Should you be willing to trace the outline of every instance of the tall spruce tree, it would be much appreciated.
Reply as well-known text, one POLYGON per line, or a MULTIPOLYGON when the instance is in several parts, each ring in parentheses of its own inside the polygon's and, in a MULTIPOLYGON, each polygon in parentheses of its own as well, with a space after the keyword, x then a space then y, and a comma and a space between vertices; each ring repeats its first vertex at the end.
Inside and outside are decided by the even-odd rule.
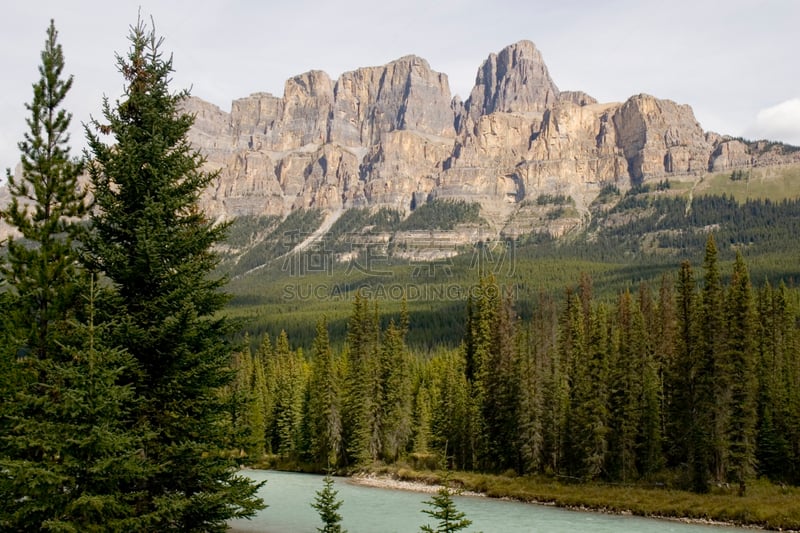
POLYGON ((310 455, 312 459, 320 464, 326 464, 330 467, 336 467, 343 458, 343 450, 342 435, 343 427, 341 402, 342 398, 340 373, 329 342, 327 322, 324 317, 318 321, 315 339, 312 350, 312 366, 309 384, 306 419, 308 426, 310 455))
POLYGON ((7 262, 1 272, 9 290, 3 294, 3 367, 0 422, 0 529, 4 531, 120 531, 137 529, 138 515, 128 481, 132 472, 140 472, 137 453, 140 433, 126 426, 128 411, 135 401, 129 386, 117 383, 121 372, 132 364, 125 352, 106 348, 92 322, 94 297, 85 271, 79 266, 76 240, 82 231, 77 219, 86 213, 85 194, 77 184, 82 164, 70 156, 68 128, 72 116, 61 106, 72 84, 72 77, 63 79, 64 55, 52 20, 41 56, 40 79, 34 86, 27 132, 20 144, 22 173, 19 178, 7 173, 11 203, 1 214, 21 235, 21 239, 8 239, 7 262))
POLYGON ((748 271, 741 254, 737 253, 727 301, 727 358, 730 374, 730 410, 726 436, 729 447, 730 462, 729 471, 731 481, 738 484, 740 495, 744 495, 748 481, 755 473, 757 407, 756 398, 757 387, 755 361, 756 344, 755 339, 756 320, 755 307, 748 271))
POLYGON ((11 292, 9 308, 12 346, 18 356, 30 355, 39 358, 57 358, 68 340, 69 319, 75 317, 81 306, 81 291, 86 287, 84 271, 78 267, 76 241, 83 229, 78 220, 87 213, 86 194, 77 181, 84 164, 70 156, 68 127, 73 116, 61 106, 73 82, 72 76, 63 78, 64 56, 53 21, 50 22, 39 68, 40 80, 33 85, 33 101, 25 106, 30 113, 27 123, 29 130, 18 145, 21 153, 21 177, 16 177, 7 169, 7 180, 12 202, 0 214, 21 236, 20 240, 10 236, 7 245, 7 264, 2 267, 2 274, 11 292))
POLYGON ((725 324, 724 295, 718 263, 718 252, 713 234, 707 238, 704 260, 704 281, 701 293, 701 309, 699 317, 698 358, 700 362, 697 391, 700 409, 711 413, 710 434, 710 470, 715 480, 724 481, 728 458, 728 447, 726 435, 730 407, 729 386, 730 375, 725 347, 725 324))
POLYGON ((348 321, 347 342, 347 361, 346 392, 344 404, 345 419, 344 432, 347 452, 350 458, 358 464, 368 464, 378 459, 381 452, 380 427, 381 423, 381 407, 383 403, 383 388, 381 382, 381 369, 379 357, 380 347, 380 328, 377 317, 377 309, 371 313, 368 300, 357 292, 353 306, 353 313, 348 321))
POLYGON ((225 454, 225 408, 219 391, 235 377, 229 368, 233 349, 226 340, 231 323, 218 315, 227 298, 221 291, 224 280, 212 275, 217 259, 211 247, 224 236, 225 226, 214 226, 197 207, 198 196, 215 176, 202 170, 204 159, 189 143, 186 135, 195 117, 180 110, 188 92, 170 92, 172 57, 164 58, 161 39, 140 19, 130 32, 130 49, 126 56, 117 55, 118 67, 125 81, 124 96, 112 106, 106 97, 103 106, 103 122, 94 119, 86 129, 93 161, 89 168, 97 208, 92 217, 93 231, 87 242, 89 264, 107 276, 110 288, 105 311, 113 326, 111 340, 134 357, 138 368, 128 376, 138 399, 133 418, 152 432, 142 448, 142 462, 148 466, 148 474, 136 481, 141 512, 153 518, 139 531, 225 531, 227 519, 252 516, 262 505, 253 482, 236 474, 234 462, 225 454))
POLYGON ((138 507, 138 487, 130 482, 146 474, 150 465, 142 464, 140 455, 147 431, 146 427, 130 427, 130 413, 136 409, 137 400, 130 385, 121 383, 122 377, 135 363, 127 352, 104 346, 102 330, 94 325, 94 296, 90 286, 87 301, 88 323, 74 325, 77 342, 65 350, 64 359, 33 358, 28 362, 36 375, 15 394, 13 411, 7 418, 13 423, 3 435, 4 454, 0 461, 0 494, 4 498, 0 510, 0 531, 124 532, 145 530, 149 516, 138 507))

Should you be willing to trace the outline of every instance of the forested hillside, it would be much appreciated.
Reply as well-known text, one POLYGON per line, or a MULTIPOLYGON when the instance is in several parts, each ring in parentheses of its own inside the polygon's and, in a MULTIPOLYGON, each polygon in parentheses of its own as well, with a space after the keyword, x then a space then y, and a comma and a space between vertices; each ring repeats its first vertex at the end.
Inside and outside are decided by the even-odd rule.
POLYGON ((266 452, 289 460, 341 467, 406 460, 429 466, 446 453, 452 467, 496 472, 547 473, 582 480, 631 481, 647 479, 704 493, 712 483, 731 483, 742 493, 756 474, 792 484, 800 481, 800 356, 800 292, 783 284, 760 283, 753 288, 745 261, 738 254, 730 271, 721 271, 715 241, 709 237, 700 269, 687 262, 662 276, 656 284, 645 283, 619 292, 614 299, 596 299, 592 278, 582 275, 556 297, 542 293, 526 319, 519 318, 514 302, 492 276, 484 278, 469 299, 463 319, 466 323, 459 346, 421 353, 407 346, 408 315, 404 312, 387 324, 381 324, 379 303, 355 295, 348 321, 346 346, 332 349, 325 318, 319 317, 311 351, 294 348, 285 333, 240 356, 238 382, 229 392, 243 401, 233 418, 240 429, 240 447, 256 457, 266 452))

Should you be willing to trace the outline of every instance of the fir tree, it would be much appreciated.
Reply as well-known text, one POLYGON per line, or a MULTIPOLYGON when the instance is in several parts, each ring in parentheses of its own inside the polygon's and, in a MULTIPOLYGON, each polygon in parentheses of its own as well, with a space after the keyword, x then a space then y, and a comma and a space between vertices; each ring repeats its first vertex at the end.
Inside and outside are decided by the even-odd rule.
POLYGON ((310 454, 313 460, 336 467, 342 457, 342 421, 340 376, 329 341, 327 323, 324 317, 317 323, 317 333, 312 350, 312 366, 308 394, 308 407, 306 417, 309 428, 310 454))
POLYGON ((404 340, 404 331, 399 327, 392 320, 383 335, 381 351, 381 380, 383 392, 381 410, 383 423, 381 425, 381 443, 382 457, 389 462, 397 461, 398 457, 407 449, 412 433, 412 417, 413 413, 412 390, 411 361, 404 340))
POLYGON ((149 428, 152 435, 143 446, 142 461, 149 473, 137 481, 140 513, 152 516, 153 521, 139 530, 225 531, 227 519, 250 516, 262 506, 254 483, 236 474, 234 461, 225 454, 226 433, 225 408, 220 392, 235 376, 229 369, 233 350, 226 340, 232 324, 218 315, 228 297, 220 291, 225 281, 212 275, 217 259, 211 248, 224 236, 225 226, 215 225, 196 207, 199 195, 215 176, 202 170, 203 157, 189 145, 187 134, 195 117, 180 111, 188 92, 171 92, 169 86, 173 60, 162 54, 162 41, 141 20, 131 28, 129 53, 116 59, 125 82, 124 96, 112 106, 106 98, 103 107, 104 124, 95 119, 86 129, 93 160, 89 168, 97 207, 92 217, 92 233, 87 242, 89 264, 106 275, 110 286, 105 313, 115 326, 111 331, 114 344, 127 350, 136 360, 136 371, 128 376, 138 400, 133 419, 149 428), (104 144, 105 135, 111 136, 112 145, 104 144))
POLYGON ((424 509, 421 511, 434 519, 438 521, 435 527, 428 525, 421 526, 421 532, 428 533, 447 533, 464 530, 471 525, 472 521, 466 518, 466 514, 458 510, 452 497, 456 493, 448 486, 449 480, 449 471, 442 485, 431 499, 424 502, 431 509, 424 509))
POLYGON ((64 57, 53 21, 50 22, 39 68, 40 80, 33 85, 33 101, 25 106, 30 113, 27 123, 29 130, 20 144, 22 173, 19 179, 7 170, 8 187, 12 201, 0 215, 21 234, 21 241, 9 236, 7 247, 7 264, 2 267, 2 274, 10 289, 11 294, 9 309, 12 328, 12 346, 17 356, 31 355, 40 358, 57 358, 69 336, 69 319, 76 316, 80 307, 80 295, 86 285, 86 274, 77 266, 79 253, 75 245, 82 231, 79 219, 87 213, 85 194, 77 181, 84 165, 70 156, 68 128, 73 115, 61 107, 73 81, 72 76, 63 79, 64 57))
POLYGON ((301 443, 303 420, 303 408, 306 385, 308 377, 308 368, 306 363, 298 352, 291 349, 286 332, 282 330, 276 342, 274 353, 275 377, 275 393, 273 439, 273 449, 285 457, 297 457, 301 450, 301 443))
POLYGON ((88 323, 73 325, 81 344, 67 349, 61 359, 39 358, 29 360, 29 364, 35 375, 16 395, 11 427, 2 437, 6 455, 0 461, 0 493, 4 498, 0 516, 0 528, 4 531, 57 531, 106 532, 146 531, 151 518, 138 507, 140 495, 135 480, 149 473, 150 465, 141 461, 142 446, 149 436, 145 427, 130 427, 131 413, 135 411, 138 401, 131 386, 119 382, 135 363, 128 353, 102 345, 102 330, 94 325, 94 296, 89 286, 88 323))
POLYGON ((343 500, 337 500, 338 491, 334 490, 334 479, 328 474, 323 479, 323 489, 317 491, 315 501, 310 505, 317 510, 324 525, 322 528, 316 528, 319 533, 347 533, 347 531, 342 529, 340 522, 342 518, 338 511, 343 504, 343 500))
POLYGON ((745 494, 747 481, 755 475, 755 449, 757 413, 756 406, 755 341, 755 311, 749 275, 741 254, 737 253, 726 306, 727 312, 727 359, 730 371, 730 411, 726 437, 730 447, 730 479, 738 484, 740 496, 745 494))
POLYGON ((730 399, 729 394, 729 380, 730 376, 725 349, 725 318, 723 291, 718 263, 718 250, 712 233, 707 240, 704 259, 704 281, 701 293, 701 308, 699 319, 698 351, 697 355, 700 365, 698 369, 698 408, 711 414, 710 432, 708 444, 710 453, 709 458, 710 471, 716 480, 720 481, 724 480, 728 459, 728 444, 726 438, 726 430, 728 423, 730 399))
POLYGON ((28 132, 20 143, 22 175, 18 178, 8 173, 11 203, 1 214, 21 234, 22 239, 9 238, 7 256, 9 264, 1 270, 9 291, 2 294, 3 322, 2 430, 0 434, 0 529, 7 531, 122 531, 138 529, 141 516, 135 506, 136 490, 129 480, 143 471, 138 459, 143 432, 128 426, 130 410, 137 404, 130 387, 119 383, 121 374, 135 364, 124 351, 106 347, 94 325, 94 294, 87 274, 78 264, 77 238, 82 234, 78 219, 86 213, 85 194, 77 184, 82 164, 70 157, 68 127, 72 116, 60 106, 72 84, 72 77, 63 79, 64 55, 52 20, 41 56, 40 80, 33 85, 34 98, 29 105, 28 132))
POLYGON ((348 374, 346 379, 345 426, 345 436, 347 453, 356 463, 367 464, 378 459, 381 452, 381 407, 383 403, 383 389, 381 381, 381 367, 379 358, 380 344, 380 331, 376 313, 370 312, 368 301, 357 293, 353 306, 353 313, 348 322, 347 342, 348 374))

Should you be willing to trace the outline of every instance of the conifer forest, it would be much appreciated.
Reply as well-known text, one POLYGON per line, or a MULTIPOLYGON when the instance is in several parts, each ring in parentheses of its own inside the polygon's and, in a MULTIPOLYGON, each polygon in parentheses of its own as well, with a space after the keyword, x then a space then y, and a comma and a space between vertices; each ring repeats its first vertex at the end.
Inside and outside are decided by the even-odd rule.
POLYGON ((238 377, 229 389, 240 448, 256 456, 267 453, 322 466, 344 467, 409 459, 419 465, 433 464, 446 453, 450 468, 516 474, 544 473, 581 481, 599 480, 627 482, 658 479, 697 492, 707 492, 713 484, 731 484, 744 494, 749 481, 760 475, 783 483, 798 483, 800 424, 798 292, 783 285, 753 288, 745 262, 738 255, 727 283, 723 284, 713 237, 707 243, 704 264, 697 268, 685 261, 676 272, 664 275, 660 284, 622 291, 612 303, 594 300, 591 277, 584 275, 558 299, 542 295, 530 320, 519 320, 513 302, 491 276, 482 278, 467 305, 463 338, 459 347, 417 356, 406 344, 407 314, 382 323, 378 303, 357 296, 352 306, 343 350, 332 350, 324 317, 319 320, 310 354, 293 348, 285 333, 272 340, 267 336, 256 351, 245 350, 237 356, 238 377))
MULTIPOLYGON (((0 215, 14 231, 2 244, 0 278, 0 530, 78 532, 226 532, 229 520, 252 517, 264 508, 259 485, 239 472, 242 467, 268 464, 314 472, 351 473, 381 465, 404 465, 413 469, 544 476, 568 483, 651 484, 705 495, 721 487, 743 497, 760 479, 779 485, 800 485, 800 291, 779 274, 798 271, 784 245, 796 236, 798 200, 745 202, 719 195, 698 199, 689 223, 684 200, 649 200, 644 189, 629 192, 614 209, 641 208, 648 216, 619 218, 617 227, 597 231, 595 247, 576 241, 560 244, 544 236, 533 236, 515 274, 524 283, 544 262, 577 275, 560 289, 534 292, 532 280, 520 302, 504 281, 485 271, 467 281, 463 269, 453 278, 469 296, 461 303, 419 311, 403 300, 389 306, 349 285, 352 296, 333 318, 319 301, 292 302, 294 315, 273 314, 271 321, 298 322, 276 334, 242 320, 226 289, 230 277, 252 285, 236 294, 240 305, 259 300, 265 277, 240 280, 283 249, 278 241, 237 258, 239 271, 220 269, 226 242, 247 241, 261 224, 271 224, 276 234, 320 223, 320 213, 299 211, 286 218, 215 223, 198 208, 198 197, 217 176, 186 138, 195 118, 181 109, 189 93, 170 88, 172 61, 151 25, 140 19, 129 31, 129 50, 116 56, 125 89, 119 99, 104 98, 101 115, 83 125, 89 148, 80 158, 71 152, 68 130, 73 116, 62 105, 73 84, 53 21, 49 24, 20 151, 20 172, 5 174, 10 200, 0 215), (646 229, 661 232, 651 245, 663 254, 699 250, 694 260, 632 265, 618 275, 649 268, 649 275, 600 288, 581 265, 632 256, 631 235, 646 229), (744 242, 765 254, 765 279, 752 279, 744 242), (721 214, 739 222, 715 233, 711 218, 721 214), (424 345, 408 341, 416 326, 426 334, 424 345), (722 261, 717 238, 734 259, 722 261), (737 214, 742 208, 749 212, 748 225, 737 214), (556 254, 574 253, 568 263, 556 254)), ((481 222, 478 204, 430 202, 403 221, 396 211, 351 210, 329 233, 353 233, 359 227, 418 230, 481 222)), ((447 487, 427 502, 429 519, 456 520, 450 531, 469 526, 469 519, 455 512, 447 487)), ((314 504, 330 531, 341 531, 331 476, 314 504)), ((541 197, 539 203, 569 209, 575 200, 564 195, 541 197)))

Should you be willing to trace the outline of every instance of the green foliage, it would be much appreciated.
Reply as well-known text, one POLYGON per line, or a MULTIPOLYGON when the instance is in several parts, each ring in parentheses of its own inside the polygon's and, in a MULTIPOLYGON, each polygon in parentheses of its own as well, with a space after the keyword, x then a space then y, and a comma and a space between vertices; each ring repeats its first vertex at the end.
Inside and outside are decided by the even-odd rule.
POLYGON ((304 420, 307 425, 308 437, 308 455, 313 459, 323 461, 331 468, 337 467, 343 458, 342 437, 343 428, 342 411, 342 378, 339 366, 330 345, 326 321, 324 317, 317 324, 317 333, 311 353, 311 374, 308 388, 304 420))
POLYGON ((731 181, 740 181, 749 179, 749 172, 739 169, 732 171, 730 178, 731 181))
POLYGON ((250 516, 262 506, 253 483, 235 473, 235 462, 225 455, 228 431, 221 391, 235 376, 229 369, 233 351, 227 339, 233 324, 217 315, 226 302, 222 279, 211 276, 217 260, 210 247, 222 239, 226 226, 214 225, 197 208, 197 197, 215 176, 201 171, 203 157, 191 147, 186 137, 194 117, 179 110, 188 93, 169 91, 172 60, 163 58, 162 41, 141 20, 131 28, 129 54, 117 58, 125 83, 124 98, 113 106, 106 100, 103 107, 103 123, 93 120, 87 132, 93 159, 89 168, 97 208, 92 217, 92 232, 86 242, 88 262, 107 276, 109 282, 102 313, 109 326, 109 343, 128 352, 137 365, 126 377, 138 398, 130 417, 148 429, 141 459, 143 470, 131 483, 143 489, 135 495, 140 515, 150 518, 138 530, 222 531, 230 518, 250 516), (108 134, 115 144, 103 143, 108 134))
POLYGON ((73 77, 63 79, 64 57, 54 24, 51 20, 39 68, 40 79, 33 87, 33 100, 27 107, 31 117, 27 120, 29 130, 20 144, 22 175, 19 180, 8 170, 6 174, 11 201, 0 215, 21 234, 22 241, 10 236, 6 245, 8 265, 3 265, 1 272, 11 291, 9 310, 14 329, 11 339, 15 351, 21 355, 27 354, 40 358, 57 358, 63 342, 70 336, 67 320, 75 315, 79 307, 80 293, 86 282, 86 275, 76 266, 79 253, 76 246, 84 227, 76 221, 87 213, 86 194, 77 183, 83 167, 82 163, 70 157, 68 129, 72 116, 61 106, 72 85, 73 77))
POLYGON ((287 259, 297 245, 301 243, 317 229, 322 222, 322 212, 316 209, 292 211, 284 220, 278 222, 277 217, 260 217, 253 220, 246 219, 233 225, 234 237, 231 246, 241 245, 243 252, 230 255, 219 265, 218 270, 232 276, 240 276, 269 264, 275 264, 283 271, 297 276, 297 272, 290 272, 292 263, 291 259, 287 259))
POLYGON ((121 376, 136 365, 126 352, 106 345, 94 323, 94 288, 79 261, 77 243, 83 228, 75 221, 86 213, 85 193, 77 184, 82 165, 70 157, 67 130, 72 116, 60 107, 72 83, 72 77, 63 80, 64 56, 51 20, 39 70, 41 78, 35 85, 28 123, 30 130, 20 144, 22 179, 7 174, 12 202, 1 214, 22 236, 21 242, 11 237, 7 244, 8 264, 1 269, 9 290, 2 295, 2 381, 0 391, 0 494, 4 502, 0 510, 0 529, 7 531, 127 531, 139 528, 140 514, 135 505, 137 490, 130 481, 144 469, 139 463, 139 452, 147 428, 131 426, 129 414, 138 402, 130 385, 121 382, 121 376))
POLYGON ((0 493, 6 499, 0 514, 0 525, 4 531, 81 531, 94 532, 144 530, 152 516, 145 515, 137 504, 141 495, 134 480, 148 474, 149 465, 141 460, 142 446, 150 437, 145 426, 130 426, 131 414, 137 409, 138 399, 131 385, 121 383, 124 375, 137 365, 128 353, 102 345, 102 331, 93 325, 93 303, 90 296, 89 323, 76 325, 75 332, 83 341, 68 351, 69 359, 32 358, 24 364, 29 377, 14 397, 14 411, 9 417, 11 426, 1 439, 4 453, 0 461, 0 493))
POLYGON ((340 524, 342 518, 338 511, 344 502, 336 499, 338 492, 334 488, 334 480, 330 475, 326 475, 323 479, 323 489, 317 491, 315 501, 310 505, 317 510, 324 525, 322 528, 316 528, 319 533, 347 533, 342 528, 340 524))
POLYGON ((434 200, 419 206, 400 224, 398 229, 403 231, 420 230, 451 230, 460 224, 479 224, 484 222, 480 215, 480 203, 468 203, 462 200, 455 201, 449 200, 434 200))
POLYGON ((466 518, 465 513, 458 511, 452 497, 456 493, 448 486, 449 478, 445 477, 443 484, 431 498, 430 500, 423 502, 431 508, 420 511, 437 521, 436 526, 425 525, 421 527, 420 531, 428 533, 447 533, 464 530, 471 525, 472 521, 466 518))
POLYGON ((536 200, 536 204, 540 206, 549 205, 563 206, 566 205, 574 206, 575 204, 574 200, 571 196, 560 194, 556 195, 546 194, 540 194, 536 200))

